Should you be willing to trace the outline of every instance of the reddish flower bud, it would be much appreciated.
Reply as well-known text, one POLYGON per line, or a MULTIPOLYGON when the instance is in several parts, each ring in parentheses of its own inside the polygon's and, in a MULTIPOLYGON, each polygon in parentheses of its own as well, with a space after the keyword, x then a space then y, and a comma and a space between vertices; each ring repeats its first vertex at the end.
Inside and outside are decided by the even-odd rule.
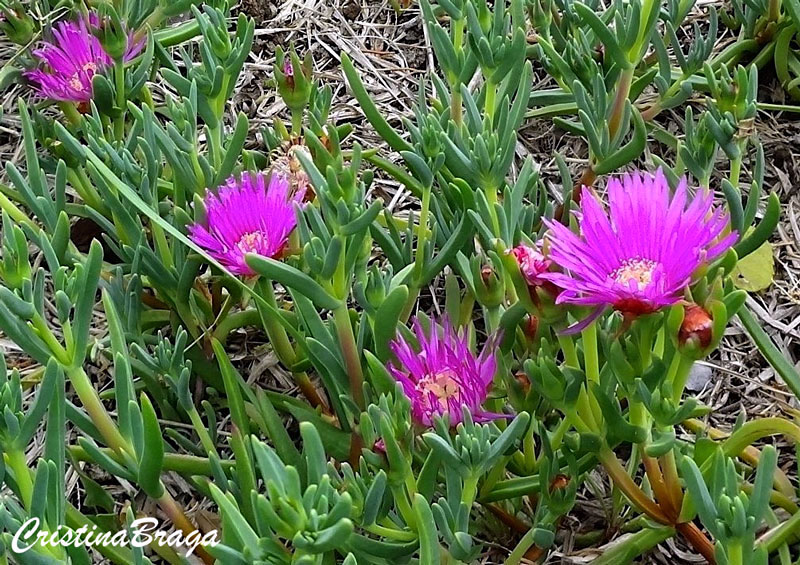
POLYGON ((526 336, 530 339, 535 339, 538 331, 539 323, 539 318, 534 315, 529 315, 525 321, 525 325, 523 327, 523 331, 526 336))
POLYGON ((682 346, 690 340, 695 341, 700 347, 705 348, 709 346, 712 340, 712 333, 713 321, 709 313, 697 304, 691 304, 685 307, 685 312, 683 321, 679 330, 679 342, 682 346))
POLYGON ((531 386, 530 380, 527 375, 523 372, 518 372, 513 375, 515 379, 521 386, 524 394, 527 395, 530 390, 531 386))
POLYGON ((493 269, 490 266, 486 265, 481 268, 481 277, 485 285, 490 284, 491 278, 494 273, 493 269))
POLYGON ((563 474, 557 474, 552 480, 550 484, 550 491, 551 493, 557 490, 563 490, 569 485, 570 479, 569 477, 563 474))

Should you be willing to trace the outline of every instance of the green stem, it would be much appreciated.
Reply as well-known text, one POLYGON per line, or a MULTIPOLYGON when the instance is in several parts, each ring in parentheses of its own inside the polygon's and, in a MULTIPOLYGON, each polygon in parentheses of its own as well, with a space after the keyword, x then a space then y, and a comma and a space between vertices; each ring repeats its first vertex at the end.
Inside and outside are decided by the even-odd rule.
MULTIPOLYGON (((716 441, 725 439, 730 435, 705 423, 696 419, 688 419, 681 424, 696 434, 702 431, 706 435, 711 439, 716 441)), ((795 493, 793 485, 783 470, 776 468, 773 482, 774 488, 787 497, 794 497, 795 493)), ((761 455, 761 450, 749 444, 737 456, 752 467, 757 467, 759 463, 761 455)))
POLYGON ((571 420, 565 417, 559 424, 553 432, 550 438, 551 448, 555 451, 559 449, 566 433, 570 428, 572 424, 571 420))
POLYGON ((472 473, 463 481, 462 501, 466 503, 468 507, 471 507, 477 495, 477 487, 479 476, 477 473, 472 473))
POLYGON ((796 512, 790 518, 774 528, 766 532, 758 541, 759 545, 765 545, 769 553, 771 553, 788 540, 800 530, 800 512, 796 512))
POLYGON ((211 154, 214 167, 217 168, 221 165, 222 155, 222 127, 218 125, 215 127, 209 127, 209 141, 211 145, 211 154))
POLYGON ((461 51, 463 46, 464 30, 465 28, 466 18, 461 18, 453 22, 453 43, 454 49, 457 53, 461 51))
POLYGON ((587 379, 591 382, 599 383, 599 357, 597 343, 597 327, 595 321, 582 331, 584 357, 586 368, 586 373, 587 379))
POLYGON ((421 208, 418 224, 419 228, 417 238, 417 245, 415 257, 414 276, 415 281, 419 280, 422 274, 426 256, 427 241, 429 235, 428 222, 430 207, 430 200, 432 187, 428 186, 423 188, 421 208))
POLYGON ((291 111, 291 134, 295 136, 300 135, 301 129, 302 129, 303 113, 300 111, 291 111))
POLYGON ((738 188, 739 184, 739 180, 741 171, 742 160, 741 156, 732 160, 730 164, 730 169, 729 180, 734 187, 738 188))
POLYGON ((520 540, 506 560, 504 565, 519 565, 530 547, 534 544, 534 538, 537 527, 532 527, 520 540))
POLYGON ((634 75, 634 68, 623 70, 620 76, 608 121, 609 138, 613 140, 616 136, 620 127, 626 104, 630 91, 634 75))
POLYGON ((182 44, 201 34, 202 32, 198 23, 194 18, 177 26, 157 30, 154 34, 154 40, 158 41, 163 47, 167 48, 182 44))
POLYGON ((392 488, 393 496, 400 514, 408 526, 412 529, 416 530, 417 521, 416 516, 413 510, 406 494, 402 486, 397 486, 392 488))
POLYGON ((500 232, 500 226, 495 207, 498 201, 497 187, 487 183, 484 187, 484 193, 486 197, 494 236, 499 239, 502 239, 502 235, 500 232))
POLYGON ((231 332, 242 327, 258 325, 261 320, 259 312, 255 309, 247 309, 227 314, 217 325, 214 331, 214 337, 224 344, 231 332))
MULTIPOLYGON (((287 369, 291 369, 296 360, 296 353, 288 337, 285 327, 274 317, 265 312, 261 317, 263 325, 275 353, 279 360, 287 369)), ((326 410, 325 404, 316 388, 306 373, 302 371, 292 373, 293 378, 298 387, 306 398, 315 408, 320 406, 326 410)), ((272 281, 265 279, 258 279, 259 293, 269 305, 276 311, 280 311, 275 295, 272 281)), ((247 317, 242 316, 243 321, 247 322, 247 317)))
POLYGON ((800 106, 794 105, 790 105, 767 103, 759 102, 757 106, 759 110, 768 111, 783 112, 787 112, 800 113, 800 106))
POLYGON ((115 61, 114 67, 114 71, 116 95, 116 102, 119 113, 114 120, 114 131, 116 140, 121 142, 124 136, 124 132, 126 108, 126 99, 124 65, 123 60, 115 61))
MULTIPOLYGON (((800 508, 797 503, 792 499, 795 497, 789 497, 779 491, 772 489, 769 494, 770 506, 783 509, 789 514, 793 516, 799 512, 800 512, 800 508)), ((754 491, 754 485, 744 480, 740 485, 740 489, 750 497, 754 491)))
POLYGON ((558 341, 564 355, 566 365, 575 368, 580 368, 580 364, 574 342, 569 336, 558 336, 558 341))
POLYGON ((59 102, 58 105, 62 112, 73 127, 79 127, 83 121, 83 117, 78 110, 75 103, 69 102, 59 102))
POLYGON ((67 180, 77 193, 86 205, 108 217, 108 211, 101 198, 89 180, 83 168, 68 169, 67 174, 67 180))
POLYGON ((25 453, 20 449, 11 449, 6 452, 6 464, 14 473, 15 481, 19 490, 20 499, 27 510, 31 509, 33 486, 30 469, 26 460, 25 453))
POLYGON ((713 58, 709 62, 714 71, 723 64, 728 64, 733 65, 746 53, 750 51, 755 51, 761 47, 757 39, 747 39, 742 41, 737 41, 732 43, 713 58))
POLYGON ((155 110, 155 103, 152 96, 152 93, 149 87, 145 84, 142 88, 140 92, 140 97, 142 101, 146 106, 152 110, 155 110))
MULTIPOLYGON (((591 431, 596 433, 600 432, 599 422, 595 418, 595 412, 590 401, 588 392, 586 387, 582 387, 577 400, 577 414, 564 414, 570 417, 574 417, 576 422, 578 420, 584 423, 591 431)), ((565 358, 565 364, 570 367, 580 370, 580 364, 574 342, 569 336, 559 336, 558 340, 565 358)))
POLYGON ((674 529, 670 527, 663 527, 653 528, 649 527, 639 531, 623 543, 617 544, 596 559, 592 561, 593 565, 617 565, 623 563, 631 563, 638 557, 649 551, 658 544, 670 538, 675 535, 674 529))
POLYGON ((666 333, 662 325, 657 334, 655 342, 653 349, 653 353, 660 359, 663 357, 665 342, 666 333))
MULTIPOLYGON (((502 457, 489 471, 485 476, 477 498, 482 499, 489 494, 497 483, 505 476, 508 459, 507 457, 502 457)), ((531 475, 533 472, 534 467, 529 467, 531 475)))
POLYGON ((24 224, 32 228, 39 229, 35 222, 34 222, 0 190, 0 208, 7 213, 12 220, 19 224, 24 224))
MULTIPOLYGON (((723 452, 730 457, 735 457, 747 447, 762 438, 773 435, 785 435, 796 443, 800 443, 800 426, 783 418, 775 417, 768 417, 746 422, 733 433, 722 444, 723 452)), ((700 470, 705 470, 710 463, 710 458, 707 463, 702 466, 700 470)))
POLYGON ((399 318, 401 323, 406 323, 410 316, 419 295, 420 290, 413 282, 407 286, 409 286, 408 297, 405 304, 403 309, 399 318))
POLYGON ((460 84, 455 84, 451 86, 450 109, 451 118, 454 124, 460 129, 463 123, 463 119, 462 96, 460 90, 460 84))
POLYGON ((688 380, 691 368, 695 364, 693 360, 676 352, 676 354, 679 358, 674 376, 672 381, 673 385, 673 401, 677 403, 681 398, 688 380))
POLYGON ((743 550, 741 540, 728 540, 726 544, 726 551, 728 562, 727 560, 728 565, 743 565, 743 550))
POLYGON ((602 463, 608 474, 614 483, 625 495, 632 504, 637 507, 652 519, 662 524, 669 524, 669 521, 660 508, 652 499, 650 499, 634 481, 619 461, 614 453, 607 447, 603 447, 598 454, 598 460, 602 463))
POLYGON ((71 361, 71 357, 62 345, 56 338, 38 311, 30 322, 37 334, 48 347, 53 356, 63 365, 69 365, 71 361))
MULTIPOLYGON (((167 44, 167 38, 185 27, 184 25, 173 28, 159 29, 165 17, 165 9, 163 5, 158 5, 148 16, 136 32, 134 36, 133 41, 141 40, 147 32, 148 28, 158 30, 160 30, 154 33, 155 39, 161 43, 165 47, 174 45, 177 43, 167 44)), ((199 29, 199 24, 194 20, 190 21, 199 29)), ((189 40, 192 36, 184 38, 184 41, 189 40)), ((194 26, 185 26, 190 27, 194 28, 194 26)))
POLYGON ((196 408, 192 407, 188 414, 197 434, 198 434, 202 445, 208 454, 212 454, 219 458, 219 455, 212 439, 196 408))
POLYGON ((365 527, 366 530, 380 537, 384 537, 393 540, 409 542, 417 539, 417 534, 406 530, 400 530, 393 527, 388 527, 377 524, 373 524, 373 525, 365 527))
POLYGON ((485 115, 489 118, 490 122, 493 122, 496 106, 497 85, 490 79, 487 79, 485 85, 485 103, 484 107, 485 111, 485 115))
POLYGON ((66 372, 68 378, 92 421, 108 445, 117 452, 121 454, 133 453, 131 447, 121 433, 103 405, 97 392, 82 367, 69 367, 66 372))
MULTIPOLYGON (((192 455, 172 453, 165 453, 164 457, 163 466, 163 471, 173 471, 185 476, 191 476, 200 475, 209 476, 213 475, 213 468, 209 459, 192 455)), ((91 457, 81 446, 71 445, 68 448, 71 455, 80 461, 91 461, 91 457)), ((123 459, 111 449, 107 448, 99 448, 103 453, 119 463, 124 463, 123 459)), ((223 469, 227 471, 234 467, 234 462, 229 460, 221 460, 220 463, 223 469)))
MULTIPOLYGON (((100 544, 93 547, 103 556, 118 564, 126 564, 133 563, 133 558, 131 550, 125 547, 118 547, 108 544, 100 544)), ((65 521, 66 525, 74 530, 79 529, 85 525, 89 532, 96 524, 89 519, 72 505, 67 503, 65 510, 65 521)), ((98 529, 104 530, 98 526, 98 529)))
POLYGON ((674 451, 669 450, 661 459, 664 483, 668 490, 673 508, 679 511, 682 505, 684 496, 683 490, 678 472, 674 451))
MULTIPOLYGON (((587 383, 595 383, 599 385, 599 358, 597 338, 597 326, 595 321, 582 331, 585 372, 587 379, 587 383)), ((587 386, 587 390, 593 415, 595 421, 599 423, 603 421, 600 406, 592 392, 591 388, 587 386)))
MULTIPOLYGON (((263 318, 264 328, 274 351, 281 363, 290 369, 296 358, 296 354, 292 346, 284 327, 278 320, 271 316, 265 315, 263 318)), ((260 286, 262 290, 261 295, 269 305, 279 312, 280 310, 275 297, 272 281, 261 279, 260 286)))
POLYGON ((358 407, 364 410, 363 381, 363 375, 361 362, 347 306, 344 302, 333 311, 334 317, 334 322, 348 373, 350 384, 351 394, 358 407))
POLYGON ((777 22, 780 17, 781 7, 781 0, 769 0, 768 9, 768 21, 773 22, 777 22))
MULTIPOLYGON (((186 516, 182 508, 175 501, 169 491, 165 489, 162 495, 157 501, 160 507, 172 522, 175 527, 186 535, 188 535, 197 529, 186 516)), ((209 564, 214 563, 214 560, 202 546, 198 546, 196 552, 203 562, 209 564)))
POLYGON ((486 321, 488 330, 489 330, 490 334, 493 334, 499 329, 502 313, 499 305, 494 307, 485 308, 486 321))

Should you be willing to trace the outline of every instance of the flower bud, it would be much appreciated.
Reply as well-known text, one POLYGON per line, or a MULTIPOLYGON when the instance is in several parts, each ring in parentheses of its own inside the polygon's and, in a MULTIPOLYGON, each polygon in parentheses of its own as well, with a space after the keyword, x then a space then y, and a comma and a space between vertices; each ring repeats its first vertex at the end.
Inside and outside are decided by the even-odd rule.
POLYGON ((527 396, 529 392, 531 387, 531 383, 529 377, 523 372, 515 372, 514 377, 517 382, 521 387, 522 392, 524 396, 527 396))
POLYGON ((546 282, 541 275, 549 270, 551 263, 540 251, 540 245, 533 247, 522 244, 508 251, 516 258, 520 270, 529 286, 540 286, 546 282))
POLYGON ((274 68, 274 72, 279 94, 288 108, 293 112, 302 112, 308 104, 311 95, 312 85, 312 60, 308 52, 302 62, 292 48, 287 54, 279 47, 276 53, 276 62, 274 68))
POLYGON ((711 343, 713 336, 713 321, 709 313, 697 304, 691 304, 685 307, 684 318, 678 333, 679 344, 682 345, 692 342, 697 345, 702 349, 707 348, 711 343))
POLYGON ((550 485, 550 492, 552 493, 556 491, 566 489, 570 482, 570 478, 566 475, 562 474, 558 474, 551 480, 550 485))
POLYGON ((129 37, 124 25, 114 8, 109 5, 104 7, 100 17, 92 13, 89 18, 89 23, 92 29, 92 33, 98 38, 104 50, 113 61, 122 61, 128 52, 128 47, 129 37))
POLYGON ((485 285, 491 284, 490 283, 493 275, 493 271, 491 267, 487 265, 484 265, 481 270, 481 277, 485 285))
POLYGON ((8 5, 4 2, 0 3, 0 28, 11 41, 19 45, 27 45, 33 40, 35 29, 35 25, 33 20, 19 1, 15 0, 8 5))
POLYGON ((286 81, 290 88, 294 88, 294 71, 291 60, 290 58, 285 58, 283 68, 284 75, 286 76, 286 81))
POLYGON ((473 276, 473 280, 475 288, 477 301, 481 304, 487 307, 494 307, 498 305, 502 302, 504 294, 504 286, 502 277, 491 264, 482 263, 478 260, 472 262, 473 276))
POLYGON ((536 338, 539 326, 539 318, 534 315, 528 315, 525 321, 524 320, 523 331, 527 338, 532 340, 536 338))

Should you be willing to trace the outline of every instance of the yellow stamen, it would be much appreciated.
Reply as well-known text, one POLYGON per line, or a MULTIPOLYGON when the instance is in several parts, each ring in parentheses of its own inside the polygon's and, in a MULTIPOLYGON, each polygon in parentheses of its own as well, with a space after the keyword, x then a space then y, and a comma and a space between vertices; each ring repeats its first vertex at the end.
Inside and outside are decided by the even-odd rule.
POLYGON ((621 266, 611 273, 611 278, 626 288, 630 286, 630 281, 634 281, 639 290, 643 290, 652 282, 654 273, 659 264, 649 259, 635 258, 624 261, 621 266))

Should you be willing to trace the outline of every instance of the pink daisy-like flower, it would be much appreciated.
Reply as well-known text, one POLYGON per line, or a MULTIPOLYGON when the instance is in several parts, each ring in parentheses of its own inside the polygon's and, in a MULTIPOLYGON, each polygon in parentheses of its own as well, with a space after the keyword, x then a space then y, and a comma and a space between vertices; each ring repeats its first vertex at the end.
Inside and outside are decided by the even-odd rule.
MULTIPOLYGON (((38 93, 44 97, 59 101, 82 103, 88 103, 92 98, 92 80, 96 74, 105 72, 113 62, 102 46, 100 40, 92 34, 92 28, 99 26, 99 19, 96 14, 90 14, 88 18, 74 22, 66 21, 57 23, 52 30, 53 39, 49 42, 43 42, 42 46, 32 52, 43 64, 41 68, 26 72, 25 76, 34 83, 38 93)), ((123 60, 129 61, 141 51, 145 41, 141 40, 129 45, 123 60)))
POLYGON ((291 193, 289 182, 280 174, 243 173, 240 178, 232 177, 215 192, 207 191, 204 201, 207 215, 207 225, 193 224, 188 227, 189 237, 234 274, 249 276, 257 274, 244 262, 246 254, 251 253, 272 258, 280 257, 290 234, 296 226, 294 202, 303 202, 304 190, 291 193))
POLYGON ((541 243, 538 241, 536 247, 531 247, 524 244, 521 244, 509 251, 516 258, 521 272, 529 285, 536 286, 542 285, 546 279, 540 276, 548 271, 552 262, 543 255, 541 251, 541 243))
POLYGON ((98 40, 90 31, 86 22, 82 20, 77 22, 59 22, 53 29, 53 42, 44 42, 41 48, 32 52, 47 66, 43 69, 38 69, 25 73, 28 78, 37 84, 37 91, 43 96, 54 100, 83 103, 89 102, 92 97, 92 80, 95 74, 102 72, 108 67, 111 61, 98 40))
POLYGON ((541 276, 563 289, 556 301, 596 307, 595 313, 578 325, 584 327, 609 306, 627 315, 638 315, 653 312, 678 301, 698 267, 717 258, 733 244, 736 238, 735 232, 722 236, 729 225, 729 218, 722 208, 713 206, 713 192, 701 189, 693 198, 689 196, 685 179, 681 181, 673 197, 667 182, 660 168, 655 175, 634 173, 611 179, 608 184, 609 213, 605 212, 596 195, 588 188, 583 189, 579 219, 580 237, 558 222, 544 220, 550 229, 549 258, 564 269, 566 273, 546 273, 541 276))
POLYGON ((431 426, 435 416, 449 415, 450 426, 455 426, 463 420, 462 407, 466 406, 477 422, 506 417, 502 414, 489 413, 482 410, 481 406, 486 399, 497 368, 497 361, 493 349, 494 339, 487 343, 480 355, 476 357, 469 348, 467 336, 458 336, 448 319, 444 320, 441 329, 433 320, 428 331, 424 330, 419 320, 415 318, 413 325, 419 346, 418 350, 400 335, 389 345, 399 364, 390 363, 388 367, 390 372, 401 385, 405 394, 411 402, 411 415, 416 422, 424 426, 431 426))

